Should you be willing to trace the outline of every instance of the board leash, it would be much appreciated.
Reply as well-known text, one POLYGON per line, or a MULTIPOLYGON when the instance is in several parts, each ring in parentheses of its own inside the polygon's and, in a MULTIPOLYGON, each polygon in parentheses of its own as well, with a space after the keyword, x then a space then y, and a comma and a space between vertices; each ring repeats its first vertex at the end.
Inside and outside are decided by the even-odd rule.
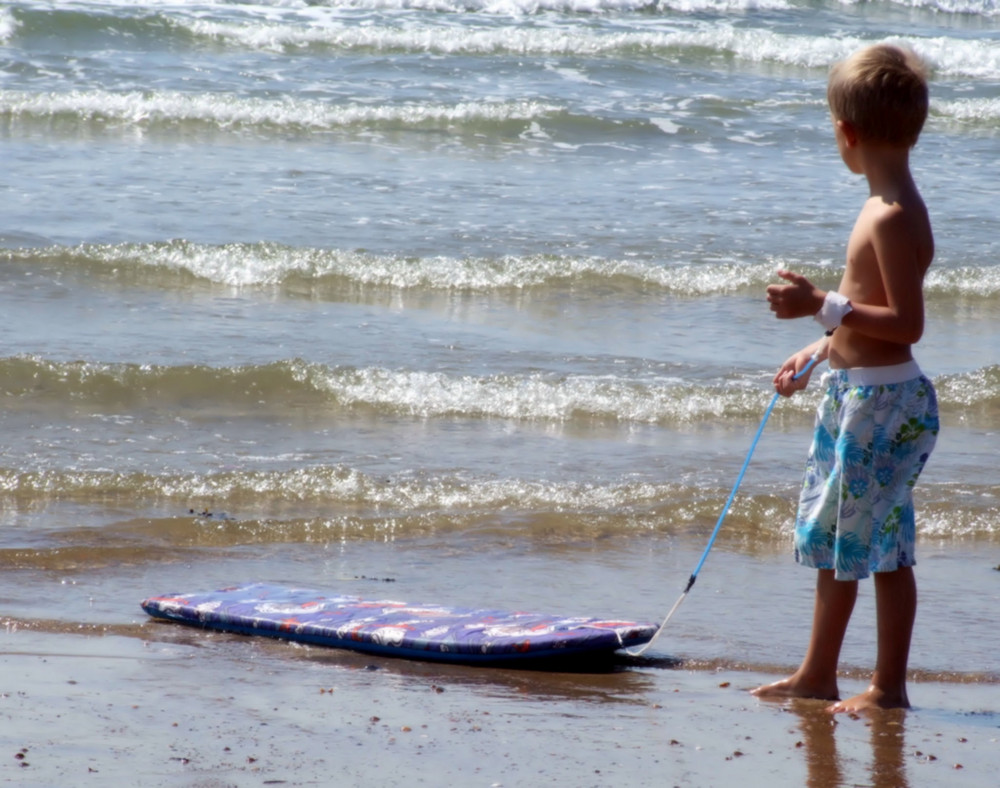
MULTIPOLYGON (((683 602, 694 585, 700 572, 706 561, 744 477, 753 454, 769 418, 780 397, 776 391, 764 413, 732 489, 715 525, 707 544, 681 595, 674 604, 651 639, 640 647, 635 649, 624 648, 625 653, 633 657, 640 657, 656 642, 677 610, 683 602)), ((817 362, 824 345, 820 345, 803 368, 792 377, 794 381, 805 375, 817 362)))

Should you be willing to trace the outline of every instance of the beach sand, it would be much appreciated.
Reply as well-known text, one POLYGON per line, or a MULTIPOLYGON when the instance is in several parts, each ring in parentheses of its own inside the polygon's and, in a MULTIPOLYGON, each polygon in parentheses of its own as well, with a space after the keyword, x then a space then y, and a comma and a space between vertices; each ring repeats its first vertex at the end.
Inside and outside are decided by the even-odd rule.
MULTIPOLYGON (((747 690, 775 676, 660 659, 596 673, 565 673, 436 665, 201 631, 150 620, 124 635, 113 627, 44 632, 9 624, 0 638, 0 667, 3 677, 0 782, 34 786, 258 786, 262 785, 679 786, 995 786, 1000 734, 1000 688, 996 684, 913 682, 914 709, 867 716, 829 716, 820 702, 760 703, 747 690)), ((845 692, 861 685, 851 678, 841 686, 845 692)))

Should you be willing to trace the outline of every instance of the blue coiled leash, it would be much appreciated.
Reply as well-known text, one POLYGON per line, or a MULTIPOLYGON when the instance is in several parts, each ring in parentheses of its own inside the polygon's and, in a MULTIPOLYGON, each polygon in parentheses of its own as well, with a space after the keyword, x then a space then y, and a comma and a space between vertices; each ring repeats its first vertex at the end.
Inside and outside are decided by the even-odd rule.
MULTIPOLYGON (((776 391, 763 415, 734 485, 716 523, 706 546, 681 595, 670 610, 652 638, 638 649, 625 649, 626 653, 635 657, 642 656, 658 639, 669 621, 693 587, 702 568, 706 561, 732 503, 746 473, 749 463, 771 413, 779 400, 780 394, 776 391)), ((794 375, 793 380, 797 380, 808 372, 818 361, 820 351, 818 348, 804 368, 794 375)))

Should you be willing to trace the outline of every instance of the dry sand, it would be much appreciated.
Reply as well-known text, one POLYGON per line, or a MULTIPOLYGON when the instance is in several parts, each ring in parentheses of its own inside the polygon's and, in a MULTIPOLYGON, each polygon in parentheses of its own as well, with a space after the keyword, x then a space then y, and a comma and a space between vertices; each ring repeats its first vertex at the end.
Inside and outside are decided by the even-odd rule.
MULTIPOLYGON (((622 667, 607 673, 558 673, 433 665, 198 631, 152 621, 127 632, 42 632, 9 625, 1 635, 0 782, 26 786, 345 786, 754 786, 987 787, 1000 782, 1000 688, 996 684, 915 682, 910 689, 915 709, 866 717, 829 717, 819 702, 761 703, 746 691, 774 675, 667 664, 622 667)), ((857 690, 851 680, 842 689, 857 690)))

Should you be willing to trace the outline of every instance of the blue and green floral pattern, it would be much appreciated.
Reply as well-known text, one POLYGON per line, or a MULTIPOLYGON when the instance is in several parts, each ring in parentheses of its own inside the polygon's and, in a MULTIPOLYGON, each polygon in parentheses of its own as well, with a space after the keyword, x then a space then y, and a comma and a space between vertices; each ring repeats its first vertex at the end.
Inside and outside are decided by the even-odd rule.
POLYGON ((867 577, 870 572, 889 571, 914 564, 915 524, 912 490, 934 446, 939 428, 938 407, 933 385, 924 375, 902 383, 875 385, 851 385, 843 370, 832 370, 824 376, 826 390, 818 411, 813 442, 807 460, 795 528, 795 554, 798 562, 811 567, 835 570, 837 579, 849 580, 867 577))

